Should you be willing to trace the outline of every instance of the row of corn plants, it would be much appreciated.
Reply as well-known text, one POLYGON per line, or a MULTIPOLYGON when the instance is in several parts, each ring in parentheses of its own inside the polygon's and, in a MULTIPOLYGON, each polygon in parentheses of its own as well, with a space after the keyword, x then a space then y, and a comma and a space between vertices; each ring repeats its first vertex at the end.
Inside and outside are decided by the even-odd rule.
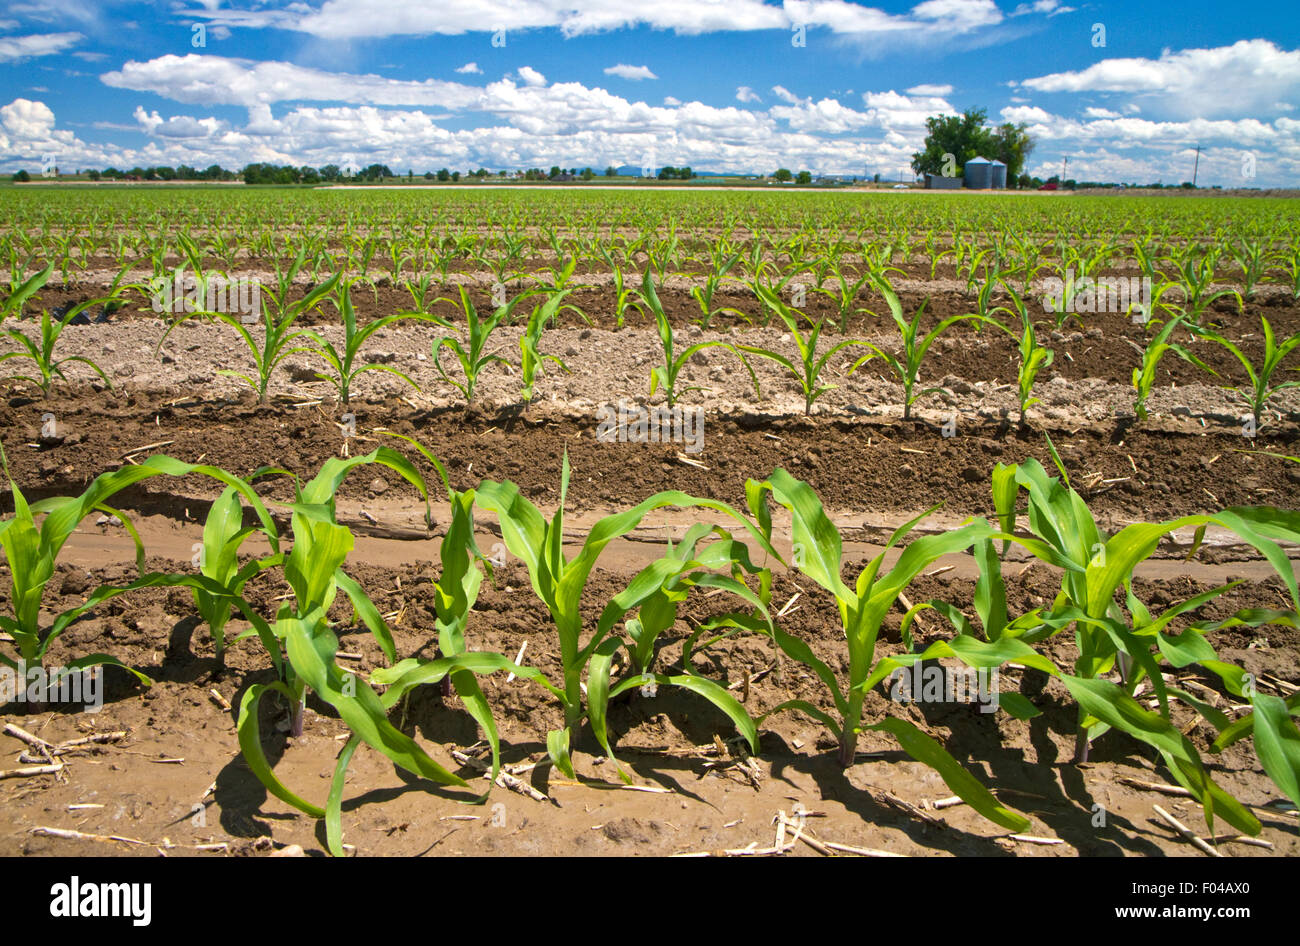
MULTIPOLYGON (((9 611, 0 623, 13 642, 0 664, 41 666, 59 635, 107 599, 150 587, 189 587, 220 659, 233 642, 255 638, 266 651, 276 679, 245 689, 235 722, 241 753, 271 795, 325 823, 330 850, 342 854, 341 809, 347 766, 363 743, 413 775, 459 790, 467 784, 389 720, 396 707, 421 685, 454 688, 491 747, 493 777, 500 769, 499 729, 478 678, 507 671, 553 696, 564 722, 545 736, 551 762, 574 777, 573 755, 587 733, 627 780, 609 736, 610 707, 630 690, 651 685, 685 688, 724 712, 755 754, 763 721, 775 713, 800 712, 828 728, 847 767, 863 732, 886 734, 986 818, 1010 830, 1025 830, 1029 819, 1001 801, 931 735, 900 715, 866 716, 867 697, 895 671, 943 657, 986 672, 1014 665, 1059 681, 1078 707, 1076 761, 1087 761, 1090 744, 1111 729, 1151 747, 1175 780, 1201 804, 1211 829, 1216 816, 1247 835, 1261 831, 1257 817, 1213 778, 1204 758, 1172 720, 1171 704, 1181 701, 1215 732, 1212 753, 1249 738, 1265 773, 1293 803, 1300 802, 1299 698, 1263 695, 1243 669, 1219 659, 1210 636, 1226 626, 1300 625, 1300 590, 1281 542, 1300 542, 1300 513, 1268 507, 1242 507, 1104 532, 1063 470, 1053 478, 1035 461, 995 469, 992 477, 995 517, 912 538, 929 511, 896 530, 878 555, 859 567, 845 560, 841 537, 812 488, 783 470, 745 484, 746 508, 667 490, 596 522, 572 555, 563 544, 569 464, 564 461, 557 509, 549 518, 511 483, 485 480, 470 490, 455 491, 439 459, 413 439, 400 438, 436 471, 452 512, 439 554, 435 658, 399 657, 390 626, 346 566, 355 536, 337 521, 335 498, 343 479, 362 466, 383 465, 413 485, 429 502, 430 486, 414 462, 397 449, 381 447, 363 456, 331 459, 305 484, 283 469, 261 468, 245 480, 226 471, 158 456, 96 478, 81 496, 29 502, 10 479, 14 513, 0 522, 0 538, 10 573, 9 611), (1137 595, 1132 577, 1163 537, 1179 529, 1195 529, 1197 543, 1210 526, 1231 531, 1276 568, 1293 606, 1284 610, 1249 608, 1216 622, 1184 620, 1238 583, 1218 587, 1155 613, 1137 595), (494 572, 475 541, 479 516, 490 516, 550 617, 560 657, 559 678, 473 646, 473 609, 482 580, 494 572), (143 573, 144 550, 128 516, 109 504, 115 493, 151 477, 204 475, 222 486, 207 515, 198 574, 143 573), (691 656, 733 634, 758 634, 827 687, 825 701, 786 700, 755 719, 721 682, 697 673, 691 656), (275 696, 298 734, 308 693, 335 711, 351 732, 322 805, 281 782, 263 750, 259 706, 275 696), (136 543, 141 576, 123 585, 98 587, 77 607, 42 621, 42 603, 61 550, 71 533, 96 510, 118 516, 136 543), (601 606, 595 627, 581 617, 592 575, 607 545, 665 507, 698 511, 701 520, 601 606), (839 674, 802 638, 784 629, 770 605, 774 569, 797 571, 833 597, 848 668, 839 674), (944 556, 973 555, 980 573, 972 617, 941 599, 911 606, 902 619, 903 652, 883 654, 878 646, 887 617, 919 574, 944 556), (1015 617, 1009 613, 1001 565, 1014 544, 1059 572, 1062 588, 1052 604, 1015 617), (695 629, 677 663, 668 666, 660 651, 683 603, 696 588, 726 593, 735 606, 695 629), (374 635, 387 664, 365 677, 338 665, 340 623, 329 616, 340 592, 352 610, 350 622, 374 635), (1188 691, 1181 678, 1206 675, 1250 709, 1236 718, 1188 691), (274 477, 293 480, 285 531, 252 483, 274 477), (931 608, 950 622, 954 633, 921 649, 911 635, 917 613, 931 608), (250 604, 249 586, 279 575, 292 591, 272 615, 250 604), (1059 666, 1041 644, 1072 630, 1078 652, 1073 666, 1059 666), (253 534, 264 536, 269 552, 259 559, 239 552, 253 534), (1144 683, 1156 696, 1154 712, 1137 701, 1144 683), (235 617, 248 628, 230 637, 235 617), (777 528, 773 505, 789 525, 777 528)), ((1023 720, 1043 712, 1028 696, 1005 692, 998 710, 1023 720)), ((68 670, 120 661, 98 652, 68 662, 68 670)), ((149 684, 141 669, 124 668, 149 684)))

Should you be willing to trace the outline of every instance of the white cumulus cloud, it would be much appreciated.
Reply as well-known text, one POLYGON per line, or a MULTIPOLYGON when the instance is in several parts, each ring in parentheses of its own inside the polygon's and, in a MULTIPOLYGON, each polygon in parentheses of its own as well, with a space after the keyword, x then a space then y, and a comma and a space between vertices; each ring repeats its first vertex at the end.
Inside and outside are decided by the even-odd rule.
POLYGON ((636 66, 621 63, 604 69, 604 74, 616 76, 631 81, 657 79, 658 77, 645 65, 636 66))

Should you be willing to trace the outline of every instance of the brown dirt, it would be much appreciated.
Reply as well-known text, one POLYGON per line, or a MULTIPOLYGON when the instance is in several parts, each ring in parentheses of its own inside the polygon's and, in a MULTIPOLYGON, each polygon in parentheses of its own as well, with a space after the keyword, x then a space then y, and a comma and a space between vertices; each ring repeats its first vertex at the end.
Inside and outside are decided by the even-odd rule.
MULTIPOLYGON (((1200 371, 1168 356, 1146 425, 1131 424, 1127 386, 1143 331, 1120 316, 1094 316, 1042 340, 1058 350, 1056 364, 1042 373, 1028 427, 1014 422, 1014 345, 1000 334, 959 328, 936 345, 921 377, 948 392, 918 402, 916 420, 901 421, 898 384, 867 368, 847 379, 837 362, 832 390, 806 418, 799 393, 767 364, 757 367, 766 397, 756 398, 739 366, 711 350, 686 369, 683 383, 706 386, 683 401, 706 411, 703 450, 688 454, 682 444, 598 443, 597 406, 643 396, 659 338, 637 315, 616 332, 608 288, 574 294, 595 325, 568 314, 542 345, 571 364, 572 376, 551 368, 539 384, 539 403, 520 409, 517 374, 494 369, 470 410, 427 364, 433 329, 381 332, 373 347, 420 383, 421 395, 383 375, 357 386, 355 453, 389 442, 376 427, 418 437, 445 462, 455 489, 506 477, 547 511, 557 504, 562 454, 569 452, 574 529, 668 487, 744 505, 744 481, 783 466, 815 487, 852 545, 854 563, 872 553, 884 530, 941 501, 933 528, 992 511, 988 477, 993 465, 1035 457, 1052 469, 1043 433, 1050 434, 1074 482, 1106 527, 1246 504, 1300 506, 1300 465, 1251 451, 1296 454, 1298 397, 1284 394, 1253 442, 1239 435, 1239 405, 1200 371), (958 436, 944 438, 938 425, 956 415, 958 436)), ((1063 688, 1039 673, 1006 674, 1044 713, 1027 724, 960 705, 896 706, 879 690, 868 699, 869 718, 893 711, 927 729, 1010 805, 1034 817, 1032 832, 1067 842, 1053 847, 1011 841, 964 805, 931 812, 937 823, 899 809, 889 796, 920 806, 951 794, 934 773, 904 756, 884 736, 864 735, 857 764, 841 771, 826 736, 808 717, 784 713, 765 722, 756 781, 744 776, 731 724, 704 700, 667 688, 620 702, 610 719, 619 757, 652 792, 624 790, 588 735, 576 757, 586 785, 568 785, 543 762, 524 776, 553 800, 540 803, 497 788, 482 808, 399 773, 377 753, 360 750, 349 775, 343 831, 360 854, 663 854, 771 844, 774 814, 803 807, 816 838, 910 854, 1187 854, 1151 811, 1158 802, 1199 831, 1199 807, 1122 784, 1121 778, 1170 781, 1140 744, 1112 732, 1095 743, 1090 765, 1072 766, 1074 708, 1063 688), (1106 827, 1094 827, 1094 803, 1106 809, 1106 827)), ((128 730, 126 741, 75 756, 65 776, 0 781, 0 854, 153 854, 164 837, 179 845, 227 841, 231 853, 257 854, 287 843, 322 850, 323 828, 272 799, 240 758, 233 728, 240 695, 272 673, 255 639, 235 645, 221 674, 186 592, 147 591, 106 603, 55 644, 51 664, 94 650, 109 651, 158 681, 147 691, 110 669, 108 703, 98 715, 41 712, 11 703, 0 714, 53 742, 91 731, 128 730), (145 846, 48 839, 30 834, 38 824, 140 838, 145 846), (210 688, 237 708, 223 710, 210 688)), ((198 323, 176 330, 158 360, 153 357, 162 330, 154 315, 127 307, 108 323, 69 328, 60 353, 93 356, 114 379, 114 391, 97 390, 81 365, 44 400, 24 384, 1 380, 0 424, 11 473, 29 499, 79 492, 94 476, 155 451, 244 473, 274 464, 308 477, 342 446, 337 406, 304 355, 294 355, 274 379, 266 406, 216 372, 244 364, 232 332, 198 323), (62 440, 40 443, 43 414, 54 413, 62 440)), ((366 469, 344 481, 340 511, 361 537, 350 568, 384 612, 402 612, 395 630, 400 657, 433 655, 435 554, 414 490, 394 475, 366 469)), ((470 628, 472 646, 513 655, 528 640, 527 661, 556 676, 555 635, 519 564, 509 564, 482 591, 470 628)), ((1139 596, 1162 608, 1236 576, 1251 580, 1189 617, 1220 618, 1243 606, 1282 606, 1281 586, 1243 550, 1214 548, 1184 574, 1175 558, 1137 581, 1139 596)), ((113 500, 139 521, 156 569, 188 570, 188 551, 214 491, 206 480, 155 478, 113 500)), ((695 657, 696 670, 741 689, 750 674, 746 706, 755 716, 792 697, 830 708, 821 684, 793 664, 775 667, 773 645, 761 637, 734 637, 695 657)), ((263 706, 267 750, 280 778, 312 800, 323 800, 345 726, 317 702, 300 739, 275 731, 282 707, 263 706)), ((118 527, 88 520, 74 537, 44 600, 49 615, 78 604, 96 584, 130 579, 130 544, 118 527)), ((496 676, 486 683, 510 765, 540 762, 560 712, 544 691, 496 676)), ((808 582, 780 574, 773 600, 801 596, 782 621, 840 674, 848 669, 833 602, 808 582)), ((1228 630, 1212 638, 1222 658, 1300 684, 1300 637, 1290 629, 1228 630)), ((442 761, 479 738, 458 700, 426 687, 407 706, 404 726, 442 761)), ((632 545, 611 548, 583 598, 588 626, 664 538, 648 526, 632 545)), ((1254 354, 1261 312, 1283 333, 1300 329, 1300 306, 1274 292, 1245 307, 1217 305, 1212 318, 1254 354)), ((683 288, 663 291, 665 306, 690 343, 714 338, 793 349, 782 335, 721 315, 706 333, 688 327, 699 309, 683 288)), ((1241 800, 1261 806, 1278 795, 1245 744, 1208 758, 1215 778, 1241 800)), ((1046 567, 1008 569, 1012 613, 1049 603, 1056 589, 1046 567)), ((939 597, 969 609, 975 585, 968 569, 920 578, 908 591, 915 602, 939 597)), ((1295 814, 1259 811, 1272 851, 1232 844, 1233 856, 1300 854, 1295 814)), ((973 301, 941 282, 903 293, 909 314, 930 297, 924 323, 970 310, 973 301)), ((343 647, 363 672, 382 665, 379 647, 336 605, 343 647)), ((696 594, 666 642, 661 663, 672 667, 691 626, 726 606, 696 594)), ((406 292, 385 286, 355 295, 363 320, 405 308, 406 292)), ((898 336, 873 316, 854 317, 850 330, 889 346, 898 336)), ((56 307, 92 297, 102 286, 46 290, 41 303, 56 307)), ((285 585, 264 575, 251 596, 269 614, 285 585)), ((1173 719, 1205 751, 1207 730, 1178 708, 1173 719)), ((1196 348, 1230 382, 1241 378, 1225 353, 1196 348)), ((1074 642, 1061 636, 1046 651, 1064 668, 1074 660, 1074 642)), ((517 359, 518 328, 504 330, 497 350, 517 359)), ((752 296, 733 293, 718 300, 757 315, 752 296)), ((882 650, 898 651, 898 613, 892 615, 882 650)), ((292 495, 283 479, 259 488, 281 502, 292 495)), ((813 317, 832 314, 829 301, 810 295, 813 317)), ((934 617, 923 619, 926 640, 945 633, 934 617)), ((328 333, 333 313, 309 320, 328 333)), ((482 545, 496 540, 484 515, 482 545)), ((928 281, 928 265, 907 274, 928 281)))

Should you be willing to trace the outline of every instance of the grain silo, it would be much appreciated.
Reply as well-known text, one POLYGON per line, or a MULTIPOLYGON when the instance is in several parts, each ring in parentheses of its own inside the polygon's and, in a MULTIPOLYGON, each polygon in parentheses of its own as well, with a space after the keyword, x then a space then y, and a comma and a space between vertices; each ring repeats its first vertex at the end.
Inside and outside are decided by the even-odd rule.
POLYGON ((966 162, 964 166, 964 179, 966 188, 975 189, 990 189, 992 176, 991 170, 992 166, 990 160, 980 157, 976 157, 966 162))
POLYGON ((991 187, 994 189, 1005 189, 1007 186, 1007 168, 1006 164, 998 160, 991 161, 991 187))

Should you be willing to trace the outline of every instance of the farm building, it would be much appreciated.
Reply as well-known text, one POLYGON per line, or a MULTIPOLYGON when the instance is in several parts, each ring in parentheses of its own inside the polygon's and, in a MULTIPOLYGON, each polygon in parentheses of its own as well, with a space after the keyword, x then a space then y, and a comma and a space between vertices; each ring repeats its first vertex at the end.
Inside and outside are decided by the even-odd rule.
POLYGON ((1007 177, 1006 164, 1000 161, 977 157, 965 163, 963 177, 948 177, 928 173, 924 175, 925 188, 934 190, 947 189, 1005 189, 1007 177))

